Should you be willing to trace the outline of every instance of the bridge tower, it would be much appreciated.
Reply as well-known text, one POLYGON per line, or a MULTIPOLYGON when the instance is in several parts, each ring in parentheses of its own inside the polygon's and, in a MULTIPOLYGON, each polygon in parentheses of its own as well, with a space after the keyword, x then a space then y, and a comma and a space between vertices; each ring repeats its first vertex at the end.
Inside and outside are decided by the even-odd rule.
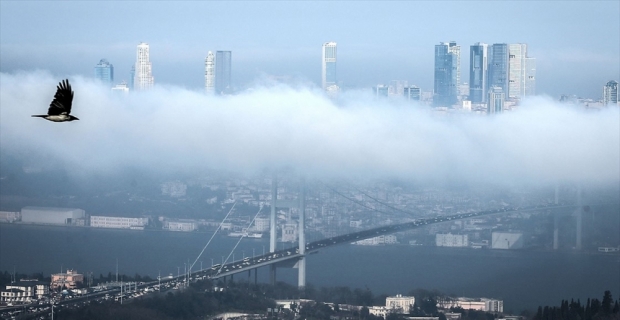
MULTIPOLYGON (((306 246, 305 235, 305 179, 302 178, 300 182, 298 201, 281 200, 277 201, 277 175, 274 173, 272 180, 271 208, 270 225, 270 252, 276 252, 276 207, 299 208, 298 239, 299 244, 298 251, 301 257, 294 267, 298 269, 298 285, 300 289, 305 288, 306 282, 306 269, 305 250, 306 246)), ((276 264, 270 264, 270 281, 272 285, 275 285, 276 279, 276 264)))
MULTIPOLYGON (((576 237, 575 250, 582 250, 582 236, 583 228, 582 224, 583 216, 584 205, 582 195, 582 191, 581 184, 577 184, 576 197, 577 207, 574 212, 576 227, 576 237)), ((559 217, 560 213, 556 211, 554 214, 553 244, 553 249, 556 250, 559 248, 559 217)), ((559 205, 559 186, 556 182, 555 191, 555 205, 559 205)))
MULTIPOLYGON (((271 193, 271 201, 270 224, 270 251, 271 253, 275 252, 276 246, 276 216, 277 194, 277 175, 278 174, 274 173, 272 178, 271 193)), ((270 266, 270 281, 272 285, 275 285, 276 279, 276 267, 273 263, 270 266)))
MULTIPOLYGON (((558 250, 559 246, 559 211, 558 213, 557 210, 553 213, 554 221, 553 242, 553 248, 554 250, 558 250)), ((559 202, 559 187, 558 183, 556 183, 555 188, 555 205, 557 206, 559 202)))
POLYGON ((305 179, 302 178, 300 183, 299 198, 299 225, 298 230, 299 242, 299 253, 301 257, 297 264, 298 268, 298 287, 300 290, 305 288, 306 282, 306 270, 305 249, 306 245, 305 240, 305 179))
POLYGON ((577 208, 575 213, 576 219, 576 243, 575 247, 577 251, 582 249, 582 220, 583 206, 582 193, 581 184, 579 184, 577 188, 577 208))

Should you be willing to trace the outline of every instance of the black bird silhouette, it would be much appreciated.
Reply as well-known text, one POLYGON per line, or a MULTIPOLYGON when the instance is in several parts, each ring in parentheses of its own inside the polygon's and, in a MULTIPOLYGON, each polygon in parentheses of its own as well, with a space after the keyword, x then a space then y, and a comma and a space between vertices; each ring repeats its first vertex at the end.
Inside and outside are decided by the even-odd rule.
POLYGON ((76 120, 80 120, 76 117, 70 115, 72 105, 73 95, 74 94, 69 83, 68 79, 67 79, 60 82, 57 88, 54 98, 49 107, 47 115, 32 115, 32 117, 41 117, 47 120, 55 122, 64 122, 76 120))

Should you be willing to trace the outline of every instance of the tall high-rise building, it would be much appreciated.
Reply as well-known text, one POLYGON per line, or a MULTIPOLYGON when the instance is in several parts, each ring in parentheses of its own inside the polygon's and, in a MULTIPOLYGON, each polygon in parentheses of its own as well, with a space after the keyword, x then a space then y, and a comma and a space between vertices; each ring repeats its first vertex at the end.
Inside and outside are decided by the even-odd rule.
POLYGON ((104 83, 110 86, 113 84, 114 78, 114 70, 113 65, 109 63, 106 59, 101 59, 99 63, 94 67, 95 78, 104 83))
POLYGON ((509 63, 508 44, 503 43, 501 44, 493 44, 489 51, 490 60, 488 68, 488 88, 497 87, 501 88, 503 93, 507 93, 509 89, 508 83, 509 79, 509 63))
POLYGON ((215 93, 215 58, 214 54, 210 51, 209 50, 206 58, 205 61, 205 89, 206 93, 211 95, 215 93))
POLYGON ((525 95, 525 78, 526 64, 525 60, 526 56, 526 44, 509 44, 509 76, 508 93, 507 98, 512 99, 519 99, 525 95))
POLYGON ((148 90, 153 86, 154 82, 154 78, 152 74, 152 66, 150 61, 149 44, 141 42, 137 47, 137 52, 135 68, 134 88, 137 90, 148 90))
POLYGON ((512 100, 519 100, 526 96, 535 94, 536 72, 536 63, 535 58, 527 57, 527 44, 493 44, 490 50, 490 59, 488 71, 489 73, 489 88, 496 86, 501 87, 507 99, 512 100))
POLYGON ((505 94, 501 87, 493 87, 489 89, 487 104, 487 112, 490 114, 503 112, 504 108, 505 98, 505 94))
POLYGON ((488 45, 484 43, 478 42, 470 47, 470 61, 469 100, 473 103, 480 104, 486 102, 488 83, 488 45))
POLYGON ((460 83, 460 47, 454 42, 447 43, 443 42, 435 46, 434 84, 434 89, 433 106, 451 106, 457 103, 460 83))
POLYGON ((337 58, 337 42, 327 42, 322 45, 322 89, 329 91, 338 91, 337 76, 337 70, 336 66, 337 58))
POLYGON ((536 94, 536 58, 526 57, 525 60, 525 96, 532 96, 536 94))
POLYGON ((216 51, 215 58, 215 94, 229 94, 232 92, 231 73, 232 68, 231 65, 232 55, 231 51, 216 51))
POLYGON ((611 80, 603 87, 603 105, 618 105, 618 82, 611 80))
POLYGON ((128 86, 130 90, 134 90, 135 72, 135 65, 136 64, 132 65, 130 72, 129 82, 128 86))

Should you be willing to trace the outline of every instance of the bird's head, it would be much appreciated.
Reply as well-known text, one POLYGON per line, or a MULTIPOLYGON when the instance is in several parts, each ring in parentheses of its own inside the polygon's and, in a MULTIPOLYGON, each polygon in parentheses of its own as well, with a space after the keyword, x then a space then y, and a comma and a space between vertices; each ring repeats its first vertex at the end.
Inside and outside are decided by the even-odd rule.
POLYGON ((70 114, 68 122, 69 121, 80 120, 76 117, 71 115, 70 114))

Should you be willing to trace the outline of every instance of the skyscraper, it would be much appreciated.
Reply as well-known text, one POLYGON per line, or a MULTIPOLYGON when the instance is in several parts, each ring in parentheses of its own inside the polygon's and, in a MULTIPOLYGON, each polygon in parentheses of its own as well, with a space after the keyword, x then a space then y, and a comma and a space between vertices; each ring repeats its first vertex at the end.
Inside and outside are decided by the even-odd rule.
POLYGON ((337 78, 337 70, 336 66, 337 58, 337 42, 327 42, 322 45, 322 89, 329 91, 338 91, 337 78))
POLYGON ((469 100, 473 103, 481 104, 486 102, 488 83, 488 45, 484 43, 478 42, 470 47, 470 58, 469 93, 469 100))
POLYGON ((536 94, 536 59, 526 56, 525 61, 525 96, 532 96, 536 94))
POLYGON ((508 48, 509 52, 509 88, 507 97, 510 99, 519 99, 525 95, 525 75, 526 67, 525 63, 526 51, 526 44, 509 44, 508 48))
POLYGON ((509 62, 508 45, 504 43, 500 44, 493 44, 491 48, 489 53, 490 57, 490 61, 488 69, 488 88, 497 87, 501 88, 504 94, 508 92, 509 88, 508 84, 509 78, 509 62))
POLYGON ((134 90, 135 86, 134 87, 135 75, 135 65, 136 64, 132 65, 130 72, 130 78, 128 86, 130 90, 134 90))
POLYGON ((135 69, 134 88, 137 90, 148 90, 153 86, 154 82, 154 78, 152 75, 152 67, 151 63, 149 59, 149 44, 141 42, 137 47, 137 56, 136 60, 135 69))
POLYGON ((527 44, 493 44, 490 55, 491 56, 488 70, 489 74, 489 88, 494 86, 501 87, 507 99, 515 101, 521 99, 526 96, 535 94, 536 72, 536 63, 535 58, 527 57, 527 44))
POLYGON ((216 51, 215 60, 215 94, 228 94, 232 92, 231 73, 231 65, 232 55, 231 51, 216 51))
POLYGON ((618 82, 611 80, 603 87, 603 105, 618 105, 618 82))
POLYGON ((106 59, 101 59, 99 63, 94 67, 95 78, 104 83, 110 86, 113 84, 114 78, 114 70, 113 65, 109 63, 106 59))
POLYGON ((454 42, 447 43, 443 42, 435 46, 434 86, 434 93, 433 102, 434 106, 451 106, 457 103, 458 99, 458 91, 460 83, 460 47, 454 42))
POLYGON ((211 51, 208 51, 207 58, 206 56, 205 63, 205 90, 207 94, 211 95, 215 93, 215 69, 214 71, 215 65, 215 57, 211 51))

